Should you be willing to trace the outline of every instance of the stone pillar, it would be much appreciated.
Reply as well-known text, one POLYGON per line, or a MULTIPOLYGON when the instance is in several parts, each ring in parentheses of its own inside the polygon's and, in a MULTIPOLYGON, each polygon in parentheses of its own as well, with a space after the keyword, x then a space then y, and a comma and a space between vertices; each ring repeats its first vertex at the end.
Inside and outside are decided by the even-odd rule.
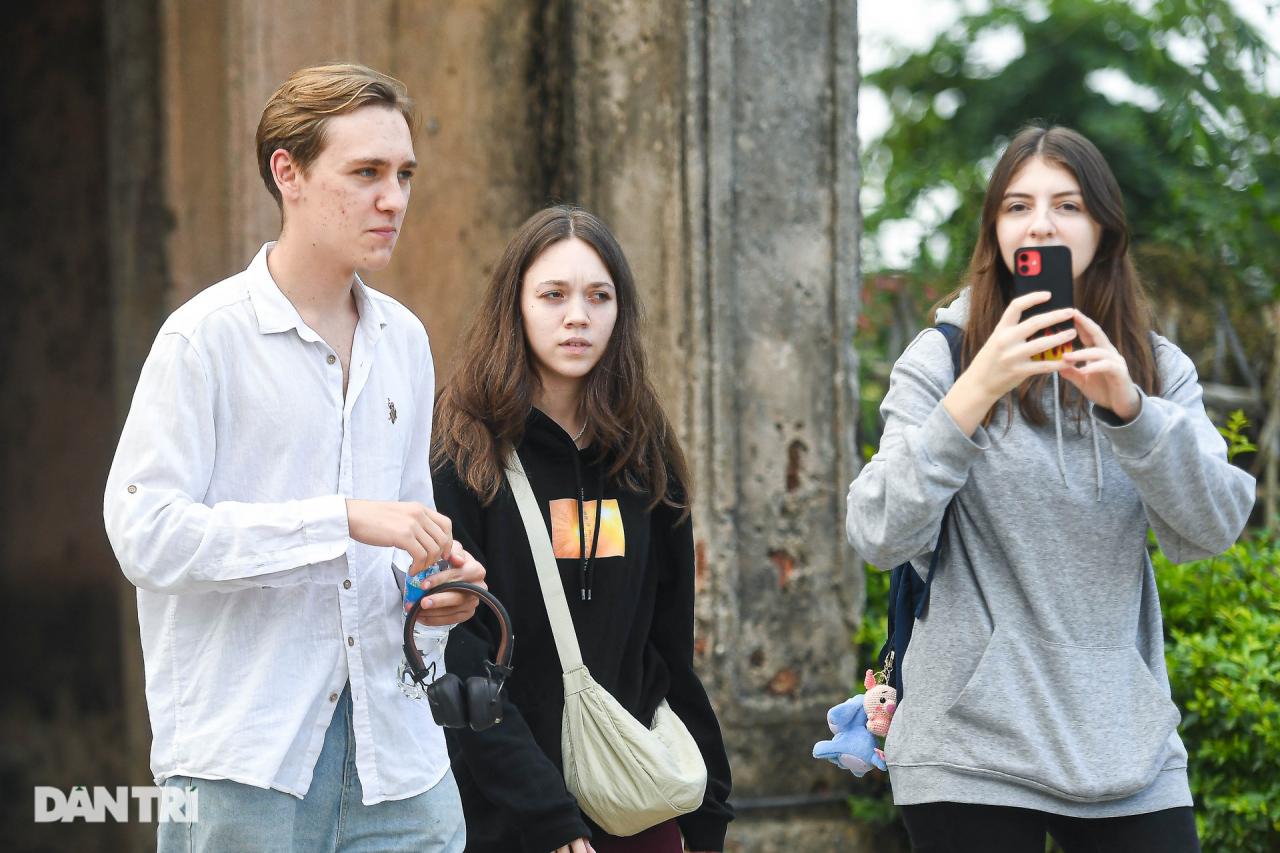
POLYGON ((650 313, 648 340, 667 405, 678 423, 695 471, 699 589, 698 659, 726 728, 741 815, 730 834, 732 850, 855 850, 859 837, 841 800, 849 778, 810 758, 811 744, 825 735, 824 710, 847 696, 856 678, 850 640, 864 596, 859 562, 844 541, 844 495, 859 463, 855 444, 856 366, 852 340, 857 312, 859 215, 856 122, 856 4, 850 0, 778 4, 701 0, 617 0, 574 5, 575 119, 579 199, 613 223, 639 278, 650 313))

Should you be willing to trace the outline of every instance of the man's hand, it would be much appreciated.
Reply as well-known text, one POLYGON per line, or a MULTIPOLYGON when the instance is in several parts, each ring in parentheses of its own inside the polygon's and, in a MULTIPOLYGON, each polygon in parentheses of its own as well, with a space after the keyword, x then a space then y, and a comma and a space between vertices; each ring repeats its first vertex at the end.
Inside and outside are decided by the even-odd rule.
MULTIPOLYGON (((461 591, 448 591, 424 597, 417 619, 420 624, 431 626, 446 626, 463 622, 471 618, 479 602, 475 596, 461 591)), ((449 582, 466 582, 488 589, 484 582, 485 570, 458 542, 452 540, 449 561, 452 567, 429 576, 423 581, 423 587, 426 591, 449 582)))
POLYGON ((447 517, 417 502, 386 502, 349 499, 346 501, 350 538, 368 545, 396 547, 408 553, 413 561, 408 574, 417 574, 433 563, 450 555, 450 548, 453 544, 451 522, 447 517))
POLYGON ((595 853, 594 849, 586 838, 578 838, 566 845, 557 848, 553 853, 595 853))

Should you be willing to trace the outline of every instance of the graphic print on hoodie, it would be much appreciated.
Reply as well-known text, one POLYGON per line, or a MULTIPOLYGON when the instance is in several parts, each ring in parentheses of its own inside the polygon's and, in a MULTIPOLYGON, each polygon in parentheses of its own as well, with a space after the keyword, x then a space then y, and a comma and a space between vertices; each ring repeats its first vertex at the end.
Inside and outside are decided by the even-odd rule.
POLYGON ((595 558, 626 557, 625 531, 617 499, 606 499, 601 507, 599 500, 589 500, 584 503, 575 498, 564 498, 549 501, 553 555, 558 559, 580 559, 583 553, 583 542, 597 542, 594 550, 588 547, 587 554, 594 554, 595 558), (594 537, 597 513, 600 519, 600 535, 598 541, 594 537), (585 531, 580 521, 585 519, 585 531))

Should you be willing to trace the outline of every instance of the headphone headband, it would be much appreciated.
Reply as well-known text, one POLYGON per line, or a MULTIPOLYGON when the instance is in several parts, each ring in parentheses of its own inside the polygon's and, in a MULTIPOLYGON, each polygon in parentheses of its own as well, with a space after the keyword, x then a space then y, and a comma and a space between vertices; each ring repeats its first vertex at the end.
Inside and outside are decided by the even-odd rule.
POLYGON ((485 588, 467 582, 449 582, 430 589, 413 605, 406 615, 404 626, 403 647, 410 674, 416 683, 423 684, 429 675, 420 650, 413 641, 413 629, 423 603, 429 596, 446 591, 458 591, 471 594, 489 607, 498 620, 501 634, 496 663, 489 665, 501 668, 500 672, 509 673, 514 641, 510 619, 502 603, 485 588))

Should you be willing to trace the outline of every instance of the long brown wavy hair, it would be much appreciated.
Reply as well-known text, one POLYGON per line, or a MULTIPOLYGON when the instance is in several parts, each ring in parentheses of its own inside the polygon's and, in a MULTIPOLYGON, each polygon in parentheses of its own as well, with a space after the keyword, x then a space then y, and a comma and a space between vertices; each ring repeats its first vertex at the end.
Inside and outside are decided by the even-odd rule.
MULTIPOLYGON (((1093 259, 1074 284, 1074 305, 1099 325, 1126 361, 1132 380, 1149 395, 1159 395, 1160 383, 1150 338, 1153 327, 1152 313, 1141 282, 1129 256, 1129 233, 1120 186, 1098 148, 1082 134, 1066 127, 1032 125, 1019 131, 996 164, 985 194, 978 239, 964 280, 957 290, 942 300, 935 309, 953 300, 969 287, 969 314, 963 339, 961 365, 967 367, 992 333, 1012 297, 1012 275, 1001 255, 995 226, 1007 187, 1025 164, 1035 157, 1070 171, 1080 185, 1086 212, 1101 228, 1102 233, 1093 259)), ((1023 382, 1007 399, 1007 412, 1011 417, 1014 398, 1023 418, 1036 426, 1047 421, 1040 401, 1049 376, 1037 376, 1023 382)), ((1068 382, 1061 382, 1062 406, 1073 409, 1079 418, 1086 410, 1086 401, 1068 382)), ((982 423, 988 426, 997 408, 993 406, 982 423)))
POLYGON ((650 510, 660 503, 688 511, 689 475, 684 455, 649 378, 641 336, 642 311, 632 271, 615 237, 599 218, 577 206, 557 205, 535 213, 518 229, 493 272, 483 298, 463 338, 454 373, 438 397, 431 459, 435 469, 452 462, 460 480, 487 504, 496 497, 504 480, 503 467, 506 452, 519 444, 540 382, 524 332, 520 296, 526 271, 549 246, 564 240, 579 238, 594 249, 609 272, 616 289, 617 317, 604 354, 585 379, 582 403, 590 439, 602 460, 607 459, 609 475, 631 491, 650 496, 650 510))

